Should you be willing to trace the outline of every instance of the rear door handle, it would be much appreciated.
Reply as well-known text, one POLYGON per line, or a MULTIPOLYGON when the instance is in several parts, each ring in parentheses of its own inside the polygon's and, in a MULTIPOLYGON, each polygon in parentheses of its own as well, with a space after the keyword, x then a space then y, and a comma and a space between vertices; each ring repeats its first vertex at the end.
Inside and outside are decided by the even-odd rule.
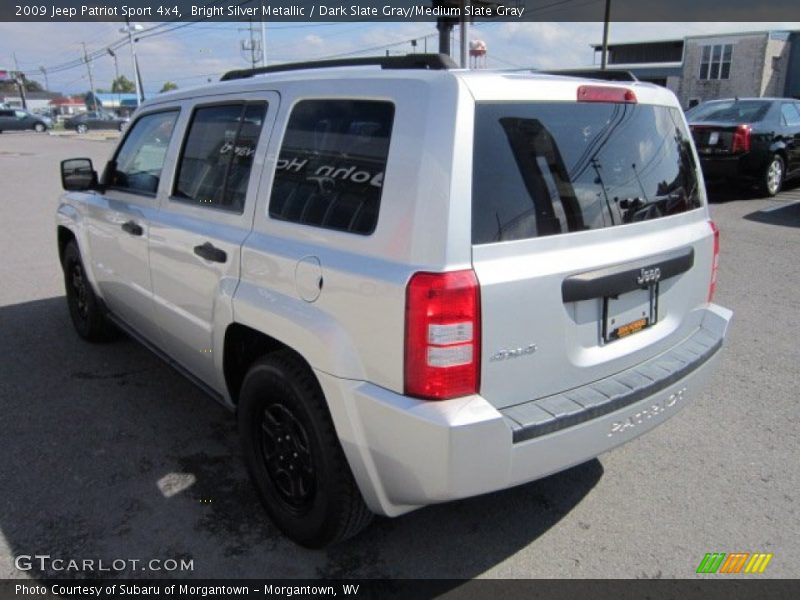
POLYGON ((206 243, 194 247, 194 253, 204 259, 214 262, 224 263, 227 259, 227 255, 225 251, 214 246, 209 242, 204 242, 206 243))
POLYGON ((121 228, 128 233, 135 236, 141 236, 143 233, 143 228, 139 225, 133 221, 127 221, 121 225, 121 228))

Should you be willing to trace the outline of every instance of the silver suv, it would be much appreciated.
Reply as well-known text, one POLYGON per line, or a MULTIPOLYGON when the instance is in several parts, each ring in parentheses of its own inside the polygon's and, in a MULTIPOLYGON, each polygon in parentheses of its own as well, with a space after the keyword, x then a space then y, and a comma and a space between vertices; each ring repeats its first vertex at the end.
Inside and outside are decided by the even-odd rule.
POLYGON ((650 84, 519 73, 457 70, 445 56, 418 55, 229 72, 220 84, 158 96, 142 105, 99 178, 88 158, 62 162, 63 195, 57 211, 57 234, 70 314, 79 335, 90 341, 109 340, 121 329, 140 340, 237 415, 245 462, 268 512, 278 527, 299 544, 317 547, 355 535, 376 513, 393 517, 423 506, 522 484, 586 461, 659 425, 700 394, 723 341, 732 312, 714 304, 719 234, 709 216, 697 155, 677 100, 668 90, 650 84))

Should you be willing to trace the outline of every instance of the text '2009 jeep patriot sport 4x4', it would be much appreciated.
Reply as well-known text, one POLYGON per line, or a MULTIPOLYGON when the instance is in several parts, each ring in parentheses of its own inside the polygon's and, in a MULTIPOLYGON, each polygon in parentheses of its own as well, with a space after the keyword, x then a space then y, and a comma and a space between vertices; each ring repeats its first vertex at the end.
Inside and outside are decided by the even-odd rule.
POLYGON ((713 303, 719 246, 690 134, 674 95, 661 87, 635 82, 610 82, 552 75, 456 70, 445 56, 419 55, 228 73, 218 85, 157 96, 142 105, 99 179, 87 158, 62 163, 64 194, 57 212, 58 239, 71 317, 80 335, 91 341, 108 339, 115 326, 131 333, 236 412, 246 464, 269 514, 282 531, 301 544, 319 546, 354 535, 375 513, 396 516, 419 507, 518 485, 586 461, 657 426, 697 396, 721 348, 731 313, 713 303))

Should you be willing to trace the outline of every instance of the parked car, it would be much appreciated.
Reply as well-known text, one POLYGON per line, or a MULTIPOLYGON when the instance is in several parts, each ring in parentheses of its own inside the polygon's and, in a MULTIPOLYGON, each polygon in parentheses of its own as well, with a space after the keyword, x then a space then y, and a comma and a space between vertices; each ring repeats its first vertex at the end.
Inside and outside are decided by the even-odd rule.
POLYGON ((79 133, 85 133, 90 130, 114 130, 123 131, 130 119, 126 117, 118 117, 110 113, 99 111, 91 111, 74 116, 64 121, 65 129, 73 129, 79 133))
POLYGON ((37 132, 44 132, 53 127, 53 122, 49 117, 33 114, 25 110, 21 109, 2 108, 0 111, 0 133, 6 131, 34 130, 37 132))
POLYGON ((786 180, 800 175, 800 102, 787 98, 735 98, 707 102, 690 109, 686 115, 699 153, 703 172, 707 180, 723 180, 756 185, 761 193, 772 197, 778 193, 786 180))
POLYGON ((158 96, 144 103, 99 178, 89 158, 62 162, 63 195, 57 210, 57 238, 72 323, 87 341, 109 340, 117 327, 143 342, 236 414, 246 465, 268 513, 280 529, 300 544, 317 547, 355 535, 375 513, 396 516, 423 506, 515 486, 579 464, 650 430, 699 397, 719 355, 732 312, 713 303, 719 252, 718 232, 710 217, 689 129, 674 94, 654 84, 599 81, 552 75, 460 70, 444 55, 413 55, 293 65, 229 72, 219 84, 158 96))

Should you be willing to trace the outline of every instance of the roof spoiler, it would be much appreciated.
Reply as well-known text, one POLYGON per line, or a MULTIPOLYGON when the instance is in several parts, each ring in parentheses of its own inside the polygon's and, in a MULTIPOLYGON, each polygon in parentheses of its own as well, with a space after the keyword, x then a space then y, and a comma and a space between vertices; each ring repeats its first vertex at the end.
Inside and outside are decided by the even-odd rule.
POLYGON ((570 76, 575 77, 611 81, 617 81, 636 82, 640 80, 631 72, 626 70, 578 69, 559 69, 555 70, 533 71, 537 73, 570 76))

